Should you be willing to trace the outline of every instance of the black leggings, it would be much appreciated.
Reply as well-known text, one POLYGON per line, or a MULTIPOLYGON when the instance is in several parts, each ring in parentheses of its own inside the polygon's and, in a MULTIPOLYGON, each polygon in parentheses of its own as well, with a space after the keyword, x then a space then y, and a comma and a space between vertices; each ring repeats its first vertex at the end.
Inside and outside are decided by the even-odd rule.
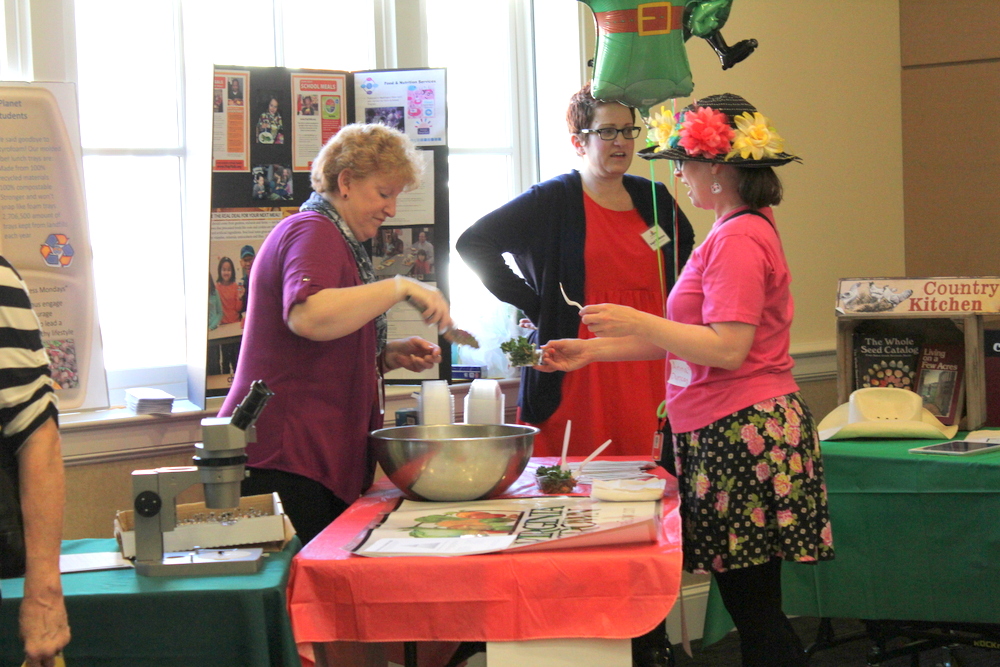
POLYGON ((743 667, 806 667, 807 659, 801 641, 782 610, 781 595, 781 559, 775 558, 763 565, 740 568, 721 573, 713 573, 724 603, 739 632, 743 667))
POLYGON ((241 495, 246 496, 278 492, 285 513, 291 521, 303 545, 306 544, 350 506, 320 483, 299 475, 282 471, 247 467, 249 475, 241 484, 241 495))

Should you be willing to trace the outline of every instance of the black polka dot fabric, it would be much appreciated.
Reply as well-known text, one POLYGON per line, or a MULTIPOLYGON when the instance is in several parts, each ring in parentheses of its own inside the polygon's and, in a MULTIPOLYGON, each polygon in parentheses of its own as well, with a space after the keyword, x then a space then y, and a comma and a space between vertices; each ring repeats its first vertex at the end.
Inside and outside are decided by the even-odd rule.
POLYGON ((719 572, 764 563, 776 556, 790 561, 809 562, 833 559, 834 553, 818 436, 812 416, 797 392, 758 403, 698 430, 674 435, 683 531, 684 569, 701 573, 719 572))

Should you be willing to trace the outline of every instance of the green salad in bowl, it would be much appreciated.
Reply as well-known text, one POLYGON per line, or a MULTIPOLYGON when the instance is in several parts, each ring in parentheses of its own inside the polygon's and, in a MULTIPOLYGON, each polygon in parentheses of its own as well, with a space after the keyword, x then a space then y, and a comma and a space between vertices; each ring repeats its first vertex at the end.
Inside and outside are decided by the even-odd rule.
POLYGON ((557 465, 555 466, 539 466, 536 471, 536 482, 540 490, 546 494, 563 494, 572 493, 576 485, 577 481, 573 476, 569 469, 563 469, 557 465))

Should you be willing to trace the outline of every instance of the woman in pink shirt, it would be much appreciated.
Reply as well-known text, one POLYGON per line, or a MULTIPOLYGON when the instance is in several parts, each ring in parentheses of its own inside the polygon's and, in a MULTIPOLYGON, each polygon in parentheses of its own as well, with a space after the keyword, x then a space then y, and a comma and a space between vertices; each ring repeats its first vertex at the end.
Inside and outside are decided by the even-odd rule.
POLYGON ((672 427, 683 524, 685 569, 712 573, 740 635, 744 667, 807 665, 802 645, 781 609, 780 569, 782 560, 813 562, 834 558, 817 431, 793 377, 789 343, 793 309, 789 271, 771 208, 782 200, 782 186, 773 168, 800 159, 783 151, 783 141, 765 117, 740 96, 724 94, 704 98, 683 110, 660 146, 646 149, 644 157, 675 160, 675 172, 696 207, 715 211, 717 221, 703 243, 696 248, 669 295, 667 319, 611 303, 584 307, 581 320, 597 338, 549 341, 541 370, 572 371, 594 361, 667 357, 668 413, 672 427))

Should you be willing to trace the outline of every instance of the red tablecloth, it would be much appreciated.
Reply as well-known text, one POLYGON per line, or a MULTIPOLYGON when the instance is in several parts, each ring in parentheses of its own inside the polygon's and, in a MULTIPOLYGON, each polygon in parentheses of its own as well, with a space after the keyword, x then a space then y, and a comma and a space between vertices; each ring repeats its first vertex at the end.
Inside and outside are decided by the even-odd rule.
MULTIPOLYGON (((381 513, 391 508, 401 494, 386 480, 381 480, 293 558, 288 589, 288 604, 295 637, 298 643, 345 641, 376 642, 415 641, 509 641, 556 638, 627 638, 644 634, 667 616, 679 592, 682 560, 675 479, 663 473, 667 480, 659 541, 655 544, 620 545, 522 553, 504 553, 451 557, 359 557, 343 549, 381 513)), ((506 495, 513 496, 537 495, 533 470, 539 465, 553 465, 556 459, 535 458, 506 495)))

